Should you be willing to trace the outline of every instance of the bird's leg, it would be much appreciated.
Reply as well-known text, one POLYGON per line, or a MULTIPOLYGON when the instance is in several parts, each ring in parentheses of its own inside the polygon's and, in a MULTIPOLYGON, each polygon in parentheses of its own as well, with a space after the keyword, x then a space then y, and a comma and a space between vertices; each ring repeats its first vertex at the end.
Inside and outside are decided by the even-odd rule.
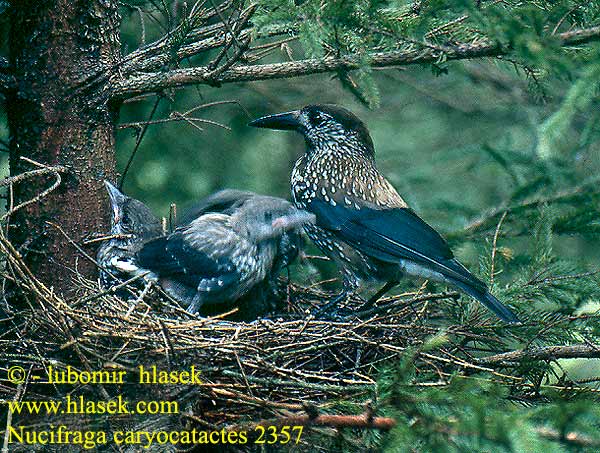
POLYGON ((278 298, 280 294, 279 291, 278 278, 276 274, 268 277, 266 285, 266 287, 268 291, 270 296, 277 298, 278 298))
MULTIPOLYGON (((317 318, 328 312, 334 307, 338 306, 340 302, 346 300, 350 292, 345 288, 342 291, 323 306, 315 313, 315 317, 317 318)), ((333 313, 335 315, 337 312, 337 308, 333 313)))
POLYGON ((286 295, 287 311, 291 313, 291 284, 290 286, 291 280, 290 269, 289 265, 287 266, 286 267, 287 278, 286 285, 286 295))
POLYGON ((370 298, 369 298, 367 302, 360 307, 358 311, 365 311, 371 309, 380 298, 388 292, 399 283, 396 279, 389 281, 379 290, 370 298))
POLYGON ((354 293, 358 285, 356 279, 355 279, 348 275, 344 274, 343 281, 343 287, 342 291, 328 302, 315 313, 315 317, 319 317, 326 313, 330 313, 334 317, 339 317, 344 315, 338 307, 341 302, 347 300, 350 294, 354 293))
POLYGON ((200 291, 197 291, 187 309, 187 312, 193 315, 197 313, 203 304, 201 293, 200 291))

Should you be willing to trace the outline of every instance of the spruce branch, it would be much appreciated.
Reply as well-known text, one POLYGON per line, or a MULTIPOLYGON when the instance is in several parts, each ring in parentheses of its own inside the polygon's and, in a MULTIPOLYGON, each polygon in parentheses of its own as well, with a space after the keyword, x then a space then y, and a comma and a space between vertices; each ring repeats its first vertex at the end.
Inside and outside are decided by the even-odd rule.
POLYGON ((301 415, 292 415, 275 419, 258 421, 250 427, 250 431, 254 430, 257 426, 275 426, 279 427, 288 426, 316 426, 338 428, 351 428, 374 429, 388 431, 396 425, 396 421, 392 418, 388 417, 375 417, 372 412, 372 409, 368 408, 363 415, 338 415, 318 414, 317 410, 313 405, 306 408, 307 414, 301 415))
POLYGON ((228 0, 216 8, 192 10, 186 19, 176 28, 155 41, 136 50, 127 55, 122 61, 119 69, 121 74, 127 74, 137 71, 146 71, 158 68, 174 60, 178 61, 210 49, 222 46, 227 38, 223 22, 204 26, 196 26, 209 20, 230 8, 234 1, 228 0))
POLYGON ((45 165, 21 155, 20 159, 34 165, 36 169, 28 171, 0 180, 0 187, 9 186, 18 183, 22 183, 26 180, 42 176, 50 175, 55 178, 52 184, 34 197, 24 201, 15 206, 12 203, 12 198, 9 202, 7 211, 0 217, 0 221, 3 221, 11 216, 19 210, 27 206, 38 202, 60 187, 62 180, 61 174, 69 173, 69 169, 60 165, 52 166, 45 165))
MULTIPOLYGON (((210 76, 211 71, 205 66, 192 68, 178 69, 166 72, 158 72, 133 75, 126 79, 118 81, 114 84, 112 95, 114 99, 124 99, 144 93, 170 88, 181 87, 189 85, 204 84, 208 85, 288 78, 344 70, 351 70, 361 68, 365 57, 351 56, 317 58, 281 63, 254 65, 239 65, 231 68, 221 74, 215 79, 210 76)), ((372 67, 379 68, 409 65, 437 61, 444 51, 432 49, 407 50, 371 53, 368 59, 372 67)), ((447 59, 462 59, 501 55, 502 51, 500 46, 496 44, 482 43, 455 46, 453 55, 448 55, 447 59)))
MULTIPOLYGON (((212 71, 206 66, 172 70, 164 72, 136 73, 113 83, 112 92, 113 99, 125 99, 145 93, 167 89, 199 84, 210 85, 287 78, 344 70, 354 70, 364 66, 364 56, 348 55, 340 57, 324 57, 281 63, 254 65, 238 65, 230 68, 215 77, 212 71)), ((448 46, 427 46, 405 50, 374 52, 368 55, 369 66, 376 68, 385 68, 435 62, 442 58, 447 61, 502 56, 510 53, 511 49, 490 41, 480 41, 473 43, 461 43, 448 46)), ((588 42, 600 40, 600 26, 566 32, 553 36, 565 47, 577 45, 588 42)))
POLYGON ((11 76, 2 74, 0 74, 0 94, 5 95, 6 95, 12 91, 13 91, 16 85, 15 79, 11 76))
POLYGON ((536 430, 539 435, 547 439, 560 442, 564 444, 576 447, 587 448, 600 447, 600 441, 585 434, 571 431, 564 433, 554 429, 546 427, 538 427, 536 430))
POLYGON ((600 358, 600 345, 586 344, 578 344, 580 345, 557 346, 551 346, 523 349, 494 355, 478 359, 478 362, 482 364, 506 366, 512 366, 516 363, 529 360, 533 361, 548 360, 552 361, 560 359, 573 358, 600 358))
MULTIPOLYGON (((197 32, 198 39, 188 44, 182 45, 171 52, 166 44, 161 45, 151 50, 138 54, 137 53, 127 57, 123 64, 122 73, 127 74, 156 70, 172 62, 178 62, 210 50, 219 48, 226 44, 227 40, 227 35, 223 28, 223 24, 216 24, 205 27, 197 32)), ((241 39, 247 39, 250 35, 250 30, 243 30, 240 34, 241 39)))
POLYGON ((456 232, 447 234, 446 237, 451 238, 460 237, 465 234, 470 236, 487 229, 502 216, 506 213, 512 215, 527 210, 533 209, 546 204, 559 203, 570 201, 579 197, 593 195, 598 193, 597 186, 600 181, 600 178, 594 178, 580 185, 567 189, 562 190, 553 194, 546 196, 538 196, 526 199, 521 202, 513 204, 509 202, 504 203, 500 206, 491 210, 469 223, 463 230, 456 232))

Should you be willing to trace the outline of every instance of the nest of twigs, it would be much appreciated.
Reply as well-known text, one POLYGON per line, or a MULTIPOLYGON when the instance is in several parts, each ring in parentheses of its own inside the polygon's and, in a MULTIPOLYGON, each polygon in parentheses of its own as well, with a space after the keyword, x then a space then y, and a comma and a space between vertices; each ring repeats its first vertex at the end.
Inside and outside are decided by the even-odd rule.
MULTIPOLYGON (((475 313, 469 318, 469 329, 437 323, 458 305, 456 293, 433 294, 417 291, 381 299, 375 308, 364 312, 355 311, 365 302, 357 297, 347 302, 345 308, 350 315, 342 319, 321 319, 310 315, 334 296, 319 289, 319 285, 303 287, 281 280, 275 311, 251 321, 236 321, 235 306, 226 313, 204 318, 193 317, 156 287, 146 285, 141 281, 118 284, 106 291, 73 270, 73 296, 67 300, 42 283, 28 268, 20 255, 0 228, 0 252, 4 257, 3 288, 9 285, 18 296, 18 304, 4 300, 3 334, 0 338, 1 351, 8 366, 22 367, 28 373, 20 385, 0 384, 0 394, 5 400, 63 398, 67 395, 83 395, 96 400, 106 400, 121 395, 132 400, 174 400, 180 404, 176 415, 99 417, 109 425, 150 426, 155 430, 183 427, 235 430, 252 423, 263 422, 323 426, 321 434, 332 434, 331 428, 351 427, 389 429, 394 420, 377 416, 381 395, 378 381, 383 369, 408 354, 421 377, 416 385, 443 385, 458 371, 469 372, 484 369, 464 348, 465 342, 484 339, 496 344, 495 326, 485 322, 475 313), (125 370, 128 377, 123 384, 76 385, 43 385, 38 383, 47 379, 50 367, 55 370, 74 369, 80 371, 125 370), (140 385, 138 379, 139 365, 169 371, 200 370, 202 383, 193 385, 140 385), (431 338, 440 335, 443 329, 443 348, 422 347, 431 338)), ((45 167, 30 173, 29 177, 48 173, 56 176, 55 184, 34 199, 13 208, 2 219, 27 204, 38 201, 59 185, 61 168, 45 167)), ((63 415, 59 422, 88 426, 99 425, 98 417, 63 415)), ((56 423, 57 419, 38 417, 38 424, 56 423)), ((4 181, 3 186, 12 183, 19 176, 4 181)), ((7 430, 13 420, 8 415, 7 430)))
MULTIPOLYGON (((178 401, 178 411, 154 415, 102 416, 60 415, 60 420, 50 417, 23 417, 15 421, 8 413, 6 433, 13 422, 38 426, 58 423, 84 428, 103 426, 152 431, 190 429, 235 431, 258 425, 310 425, 297 448, 323 446, 323 436, 334 438, 349 428, 390 429, 395 422, 380 410, 391 405, 390 388, 400 383, 388 373, 409 361, 410 374, 399 384, 412 393, 424 387, 445 387, 455 378, 483 374, 486 379, 509 385, 513 399, 524 402, 536 400, 542 368, 532 374, 534 380, 518 374, 523 361, 547 363, 562 357, 600 357, 597 346, 588 344, 535 347, 531 341, 526 348, 508 352, 506 342, 523 339, 519 329, 530 329, 534 340, 552 326, 565 325, 587 315, 553 319, 508 330, 477 304, 462 305, 458 293, 429 293, 422 289, 384 298, 371 310, 359 311, 364 301, 357 297, 346 301, 344 318, 324 319, 310 315, 334 296, 315 285, 302 287, 281 279, 272 313, 246 321, 234 320, 249 317, 243 305, 212 317, 193 317, 157 288, 141 281, 117 283, 107 291, 73 270, 73 296, 66 300, 42 283, 28 268, 22 258, 0 228, 0 253, 5 260, 1 283, 18 293, 17 304, 4 299, 0 351, 6 365, 21 367, 27 373, 19 384, 0 381, 0 397, 6 401, 64 399, 66 395, 84 395, 91 400, 104 401, 120 396, 129 400, 178 401), (125 370, 127 379, 121 384, 45 384, 50 367, 57 371, 72 368, 79 371, 125 370), (138 366, 166 371, 200 370, 201 382, 193 385, 140 385, 138 366), (448 319, 461 319, 460 324, 449 324, 448 319)), ((587 390, 578 385, 564 384, 551 386, 564 392, 587 390)), ((15 451, 32 451, 33 445, 12 445, 15 451)), ((168 451, 165 445, 157 445, 155 451, 168 451)), ((365 451, 359 442, 356 451, 365 451)), ((14 207, 13 212, 29 202, 14 207)), ((56 169, 57 184, 61 181, 56 169)))
MULTIPOLYGON (((103 291, 97 283, 76 275, 73 284, 78 296, 65 300, 48 288, 31 273, 5 236, 0 232, 0 247, 6 258, 7 278, 19 288, 26 306, 17 310, 7 305, 10 328, 4 335, 10 362, 29 370, 29 376, 45 375, 49 368, 66 369, 68 365, 80 371, 127 370, 127 381, 122 385, 54 386, 52 397, 57 398, 75 392, 88 394, 98 399, 109 399, 121 393, 132 399, 178 400, 180 413, 153 417, 117 417, 110 422, 137 426, 150 424, 156 429, 168 429, 177 426, 232 430, 266 420, 276 421, 291 417, 299 423, 314 424, 325 414, 342 414, 341 418, 323 422, 325 434, 343 426, 390 429, 394 420, 376 417, 379 400, 378 378, 385 365, 397 361, 409 351, 419 373, 434 377, 431 385, 442 384, 457 371, 470 372, 485 369, 461 346, 468 341, 485 337, 494 342, 494 327, 472 316, 469 331, 460 326, 444 328, 444 347, 433 351, 421 346, 441 332, 436 320, 444 318, 444 311, 457 309, 457 294, 410 292, 382 299, 374 309, 336 320, 316 319, 310 313, 333 297, 315 287, 301 287, 282 280, 280 284, 280 310, 250 322, 232 321, 228 319, 235 310, 214 317, 200 318, 192 316, 153 287, 130 282, 103 291), (201 372, 202 383, 195 385, 138 385, 138 365, 171 371, 186 370, 193 366, 201 372), (480 322, 482 332, 473 334, 472 323, 480 322), (127 298, 118 297, 125 287, 131 296, 127 298)), ((7 399, 22 397, 23 386, 4 388, 7 399)), ((30 393, 42 397, 49 387, 39 387, 29 378, 30 393)), ((357 298, 348 301, 346 307, 351 312, 365 302, 357 298)), ((75 423, 97 423, 96 419, 74 418, 75 423)))

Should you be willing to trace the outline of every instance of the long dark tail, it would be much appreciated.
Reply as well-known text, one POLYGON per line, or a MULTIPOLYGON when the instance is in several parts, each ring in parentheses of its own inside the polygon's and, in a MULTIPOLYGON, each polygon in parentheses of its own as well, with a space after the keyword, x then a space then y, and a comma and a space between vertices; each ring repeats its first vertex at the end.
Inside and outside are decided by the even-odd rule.
POLYGON ((503 321, 509 323, 519 323, 521 322, 515 314, 488 291, 483 291, 472 287, 462 282, 453 280, 452 283, 470 296, 477 300, 485 306, 503 321))

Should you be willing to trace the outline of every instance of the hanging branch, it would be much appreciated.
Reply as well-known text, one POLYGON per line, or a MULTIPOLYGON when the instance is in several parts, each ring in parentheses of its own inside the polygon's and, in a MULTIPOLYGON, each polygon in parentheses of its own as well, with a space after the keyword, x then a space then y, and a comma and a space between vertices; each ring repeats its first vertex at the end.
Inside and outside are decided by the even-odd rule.
POLYGON ((200 104, 184 112, 174 111, 170 113, 168 117, 154 120, 150 120, 120 124, 117 129, 124 129, 131 128, 139 131, 145 127, 173 122, 179 122, 184 121, 202 131, 204 130, 196 123, 206 124, 222 128, 226 130, 231 131, 230 127, 219 122, 193 116, 192 114, 207 108, 216 106, 233 104, 243 109, 239 102, 235 100, 225 100, 200 104))

